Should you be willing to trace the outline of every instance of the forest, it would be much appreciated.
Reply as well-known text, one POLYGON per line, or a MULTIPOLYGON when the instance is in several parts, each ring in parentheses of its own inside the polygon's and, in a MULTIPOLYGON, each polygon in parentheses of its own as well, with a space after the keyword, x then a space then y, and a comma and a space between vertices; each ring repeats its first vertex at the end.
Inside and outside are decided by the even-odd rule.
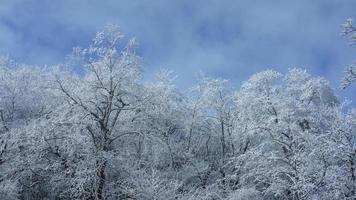
MULTIPOLYGON (((337 98, 334 90, 324 78, 312 76, 305 69, 291 68, 286 74, 270 69, 251 75, 237 90, 230 86, 229 80, 200 76, 197 84, 186 93, 179 92, 175 84, 176 75, 171 70, 162 70, 151 83, 143 81, 143 68, 140 56, 136 54, 136 40, 126 40, 116 25, 109 25, 98 32, 88 47, 75 47, 65 64, 48 67, 31 66, 19 63, 4 55, 0 60, 0 199, 7 200, 17 199, 22 200, 67 200, 72 199, 95 200, 133 199, 144 200, 281 200, 356 199, 356 148, 355 144, 356 124, 356 110, 337 98), (82 74, 74 71, 73 66, 80 66, 85 70, 82 74)), ((346 89, 356 78, 356 66, 351 63, 339 87, 346 89)), ((343 32, 352 42, 356 42, 355 30, 350 19, 344 24, 343 32)))

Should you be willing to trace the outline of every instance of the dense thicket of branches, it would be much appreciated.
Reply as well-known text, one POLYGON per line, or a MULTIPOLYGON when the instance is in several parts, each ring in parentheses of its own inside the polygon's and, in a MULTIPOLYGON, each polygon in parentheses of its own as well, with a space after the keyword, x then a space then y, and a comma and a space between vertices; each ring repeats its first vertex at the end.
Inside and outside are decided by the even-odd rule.
POLYGON ((202 77, 188 95, 177 91, 174 84, 174 75, 168 71, 163 71, 157 75, 157 82, 143 83, 140 58, 135 55, 135 40, 130 40, 127 45, 121 45, 122 35, 115 26, 109 26, 103 31, 98 33, 89 48, 75 48, 71 64, 83 66, 86 70, 82 77, 69 70, 69 64, 48 69, 21 65, 3 56, 0 62, 0 199, 88 199, 128 199, 157 200, 179 199, 183 200, 224 199, 238 200, 283 199, 301 200, 314 199, 356 199, 356 153, 355 149, 356 111, 352 109, 345 112, 325 79, 311 76, 302 69, 291 69, 286 75, 270 70, 257 73, 244 82, 239 90, 231 89, 227 80, 202 77))

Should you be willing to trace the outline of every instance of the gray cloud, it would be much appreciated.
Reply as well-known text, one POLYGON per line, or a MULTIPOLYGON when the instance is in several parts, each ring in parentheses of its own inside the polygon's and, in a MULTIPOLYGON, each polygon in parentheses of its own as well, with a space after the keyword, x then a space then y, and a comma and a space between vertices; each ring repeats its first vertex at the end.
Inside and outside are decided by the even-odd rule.
MULTIPOLYGON (((47 0, 42 1, 28 0, 4 0, 0 7, 0 53, 8 52, 14 57, 28 63, 51 64, 62 62, 65 55, 71 51, 72 46, 86 46, 95 32, 103 27, 108 23, 118 24, 128 36, 136 36, 141 43, 139 51, 144 60, 147 80, 152 78, 154 73, 163 67, 175 70, 179 77, 177 82, 183 89, 192 84, 196 73, 203 71, 212 76, 221 76, 232 80, 237 85, 253 73, 268 68, 274 68, 281 71, 285 71, 291 67, 303 67, 313 74, 326 76, 332 83, 336 87, 345 66, 354 60, 356 49, 348 46, 346 40, 339 35, 341 23, 348 17, 354 17, 356 2, 349 0, 284 1, 280 0, 268 1, 242 1, 224 0, 220 1, 204 0, 191 1, 185 0, 178 1, 156 0, 95 1, 63 0, 59 1, 47 0)), ((351 97, 349 93, 341 93, 351 97)))

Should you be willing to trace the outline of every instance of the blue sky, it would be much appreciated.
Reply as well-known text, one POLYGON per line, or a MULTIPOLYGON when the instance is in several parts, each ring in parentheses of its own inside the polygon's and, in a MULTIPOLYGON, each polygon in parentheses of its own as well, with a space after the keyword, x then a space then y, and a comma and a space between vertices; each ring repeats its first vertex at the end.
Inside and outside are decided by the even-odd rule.
MULTIPOLYGON (((300 0, 296 1, 276 0, 245 1, 239 0, 140 0, 42 0, 0 0, 0 54, 8 54, 17 61, 28 64, 49 65, 63 63, 65 56, 71 52, 73 46, 87 46, 97 31, 109 23, 117 24, 128 37, 136 37, 140 44, 138 51, 143 60, 146 80, 150 80, 159 69, 166 68, 173 70, 178 74, 177 85, 184 90, 193 84, 197 73, 201 71, 209 76, 229 79, 237 87, 252 74, 265 69, 275 69, 285 73, 289 67, 302 67, 314 75, 326 77, 336 90, 345 67, 356 59, 356 47, 349 46, 349 40, 340 36, 341 24, 349 17, 356 17, 356 0, 300 0)), ((355 99, 356 85, 345 91, 337 91, 341 98, 355 99)))

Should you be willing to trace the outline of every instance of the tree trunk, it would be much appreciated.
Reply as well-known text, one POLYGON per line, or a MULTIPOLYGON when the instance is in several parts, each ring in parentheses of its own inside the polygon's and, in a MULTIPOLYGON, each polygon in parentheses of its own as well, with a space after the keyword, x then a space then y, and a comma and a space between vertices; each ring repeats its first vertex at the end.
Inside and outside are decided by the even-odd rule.
POLYGON ((208 159, 209 155, 209 142, 211 138, 211 136, 209 135, 205 145, 206 147, 206 156, 208 159))
POLYGON ((105 177, 105 173, 107 162, 105 161, 98 161, 97 164, 96 180, 95 197, 96 200, 103 200, 104 198, 103 190, 104 190, 106 175, 105 177))
POLYGON ((188 144, 187 147, 187 152, 189 152, 191 143, 192 133, 193 129, 192 128, 192 124, 189 130, 188 144))
POLYGON ((220 120, 221 124, 221 135, 222 151, 222 157, 225 158, 226 148, 225 139, 225 135, 224 124, 223 120, 220 120))
POLYGON ((356 196, 356 183, 355 166, 355 156, 356 152, 352 153, 352 154, 349 159, 350 165, 351 181, 352 187, 351 185, 351 190, 352 198, 355 199, 356 199, 355 194, 356 196))
POLYGON ((170 165, 174 170, 175 168, 175 163, 174 160, 175 162, 173 152, 171 146, 170 146, 168 138, 166 138, 166 144, 169 152, 170 158, 170 165))
MULTIPOLYGON (((103 200, 105 195, 104 194, 104 190, 106 179, 105 173, 107 164, 106 158, 103 157, 103 155, 99 154, 99 157, 97 161, 96 174, 96 180, 95 195, 95 199, 98 200, 103 200)), ((108 136, 108 132, 109 132, 106 126, 102 126, 101 129, 102 142, 100 148, 99 146, 100 151, 104 152, 108 152, 109 148, 108 147, 109 141, 108 136)))

